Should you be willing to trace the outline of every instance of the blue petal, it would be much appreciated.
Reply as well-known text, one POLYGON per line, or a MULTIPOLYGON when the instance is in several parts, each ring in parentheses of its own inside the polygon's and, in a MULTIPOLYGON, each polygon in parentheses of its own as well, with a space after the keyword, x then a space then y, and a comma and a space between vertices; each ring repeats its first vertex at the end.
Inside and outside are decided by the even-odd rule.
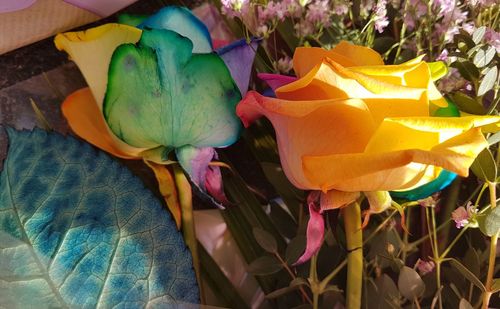
POLYGON ((155 29, 162 29, 174 31, 187 38, 193 42, 193 53, 211 53, 213 49, 212 41, 208 30, 204 23, 202 22, 186 8, 177 6, 169 6, 162 9, 142 22, 138 27, 142 29, 146 28, 155 29))
POLYGON ((254 39, 249 43, 247 43, 246 39, 241 39, 219 49, 215 51, 223 60, 229 70, 239 89, 242 96, 246 94, 249 84, 250 76, 252 69, 252 65, 255 57, 259 42, 259 39, 254 39))
POLYGON ((406 191, 390 192, 391 196, 394 198, 408 199, 407 200, 413 201, 425 198, 445 188, 456 178, 456 174, 446 170, 442 170, 442 171, 436 179, 426 184, 411 190, 406 191))

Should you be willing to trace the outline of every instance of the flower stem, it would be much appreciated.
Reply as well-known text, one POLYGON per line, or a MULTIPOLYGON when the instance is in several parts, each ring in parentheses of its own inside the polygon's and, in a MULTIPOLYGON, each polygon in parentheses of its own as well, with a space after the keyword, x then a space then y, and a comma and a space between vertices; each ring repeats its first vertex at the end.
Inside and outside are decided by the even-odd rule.
POLYGON ((317 272, 317 256, 318 252, 312 256, 311 260, 309 276, 309 281, 311 286, 311 290, 313 294, 313 309, 318 309, 319 307, 319 296, 321 292, 319 288, 317 272))
MULTIPOLYGON (((488 270, 486 280, 486 285, 485 283, 486 290, 483 295, 483 299, 482 308, 487 309, 489 304, 490 299, 492 294, 492 289, 493 277, 495 268, 496 250, 498 239, 499 233, 498 231, 491 237, 490 246, 490 250, 488 266, 488 270)), ((488 186, 490 194, 490 205, 493 210, 496 206, 496 182, 488 182, 488 186)))
POLYGON ((355 202, 345 208, 343 212, 348 254, 348 262, 347 283, 346 308, 353 309, 359 309, 361 306, 362 278, 363 270, 363 252, 362 247, 363 243, 362 238, 360 203, 355 202))

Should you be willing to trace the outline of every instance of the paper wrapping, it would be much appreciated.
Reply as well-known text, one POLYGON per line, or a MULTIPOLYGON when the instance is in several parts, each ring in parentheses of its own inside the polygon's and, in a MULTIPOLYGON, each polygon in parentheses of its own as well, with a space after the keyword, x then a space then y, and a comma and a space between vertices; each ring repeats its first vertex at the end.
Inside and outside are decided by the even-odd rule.
MULTIPOLYGON (((17 0, 0 0, 0 54, 4 53, 68 30, 83 25, 99 20, 101 18, 111 14, 131 3, 135 2, 135 0, 101 0, 100 6, 95 6, 93 10, 96 13, 91 12, 92 7, 87 7, 84 9, 61 0, 39 0, 24 8, 20 7, 20 10, 8 12, 9 1, 10 1, 10 7, 14 7, 13 3, 17 0), (110 3, 114 5, 103 5, 110 3), (1 12, 2 7, 5 9, 1 12)), ((79 4, 77 0, 75 4, 79 4)))

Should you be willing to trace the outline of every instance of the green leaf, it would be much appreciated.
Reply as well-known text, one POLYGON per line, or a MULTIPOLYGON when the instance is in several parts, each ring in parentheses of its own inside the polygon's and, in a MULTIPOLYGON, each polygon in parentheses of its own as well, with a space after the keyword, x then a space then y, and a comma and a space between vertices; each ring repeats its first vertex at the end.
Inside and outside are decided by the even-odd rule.
POLYGON ((500 227, 500 207, 496 207, 494 208, 490 208, 483 213, 484 214, 479 215, 477 220, 478 220, 480 230, 486 235, 489 237, 493 236, 493 235, 499 231, 500 227))
POLYGON ((469 96, 461 92, 456 92, 453 96, 452 98, 454 103, 458 106, 461 111, 472 114, 479 115, 484 115, 486 114, 486 110, 483 105, 482 105, 475 100, 469 96))
POLYGON ((262 248, 268 252, 273 253, 277 253, 277 242, 273 235, 262 229, 257 227, 254 227, 252 231, 255 238, 257 242, 262 248))
POLYGON ((453 62, 450 66, 457 68, 462 77, 470 81, 474 81, 478 79, 480 74, 479 70, 478 70, 474 64, 469 61, 455 61, 457 62, 453 62))
POLYGON ((459 309, 472 309, 474 308, 466 299, 462 298, 461 297, 459 305, 459 309))
POLYGON ((400 271, 398 279, 398 288, 402 295, 409 300, 412 301, 422 295, 425 290, 425 286, 422 280, 417 272, 411 268, 407 267, 408 266, 404 266, 400 271))
POLYGON ((487 92, 492 89, 497 81, 498 74, 498 70, 496 66, 489 68, 485 74, 479 86, 477 93, 478 97, 483 95, 487 92))
POLYGON ((478 50, 473 59, 473 63, 479 68, 481 68, 487 66, 493 59, 496 54, 496 49, 492 46, 487 46, 486 50, 482 48, 478 50))
POLYGON ((264 296, 268 299, 272 299, 280 297, 291 292, 296 290, 298 288, 296 287, 289 286, 287 287, 281 288, 270 293, 264 296))
POLYGON ((462 264, 457 260, 452 258, 449 259, 449 260, 452 266, 458 270, 462 275, 479 288, 484 292, 486 290, 484 286, 480 280, 462 264))
POLYGON ((297 287, 303 285, 310 286, 310 285, 309 281, 305 279, 300 277, 297 277, 290 282, 290 286, 297 287))
POLYGON ((431 73, 431 77, 433 81, 435 81, 441 78, 447 74, 448 72, 448 68, 444 62, 442 61, 438 61, 436 62, 429 62, 428 65, 431 73))
POLYGON ((283 268, 283 266, 275 257, 269 256, 263 256, 258 258, 251 263, 250 264, 247 269, 247 271, 255 275, 268 275, 273 274, 279 271, 283 268))
POLYGON ((40 130, 18 132, 7 128, 9 139, 8 155, 0 179, 0 272, 0 308, 61 308, 100 307, 105 308, 135 306, 168 307, 179 302, 199 303, 199 294, 190 254, 173 220, 157 198, 149 191, 145 189, 143 183, 117 162, 89 145, 75 139, 40 130))
POLYGON ((496 163, 491 152, 488 148, 485 148, 476 158, 472 165, 471 164, 471 169, 475 175, 479 178, 483 180, 492 182, 496 181, 497 174, 497 170, 496 163))
POLYGON ((283 207, 281 205, 278 200, 270 200, 270 215, 271 219, 281 234, 286 238, 290 239, 296 236, 298 227, 297 224, 289 212, 283 207))
POLYGON ((286 249, 285 256, 286 261, 288 264, 292 264, 296 262, 303 253, 306 247, 306 237, 301 235, 299 235, 291 240, 286 249))
POLYGON ((455 45, 459 46, 461 42, 465 44, 465 49, 467 50, 473 48, 476 44, 468 33, 464 31, 460 31, 460 33, 455 35, 454 37, 454 41, 455 45))
POLYGON ((322 293, 331 292, 336 292, 340 293, 344 291, 337 286, 335 285, 327 285, 322 291, 322 293))
POLYGON ((486 32, 486 27, 484 26, 482 26, 478 28, 474 30, 474 31, 472 34, 472 39, 475 44, 479 44, 483 39, 486 32))

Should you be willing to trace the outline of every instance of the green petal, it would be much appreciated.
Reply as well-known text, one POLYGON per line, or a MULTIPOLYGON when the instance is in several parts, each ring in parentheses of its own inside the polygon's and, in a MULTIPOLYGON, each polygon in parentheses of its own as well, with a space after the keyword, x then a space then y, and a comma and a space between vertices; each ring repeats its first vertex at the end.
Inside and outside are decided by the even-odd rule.
POLYGON ((168 30, 145 30, 137 45, 131 44, 121 45, 114 53, 110 65, 107 91, 104 103, 104 115, 112 131, 123 140, 131 145, 150 148, 159 146, 178 147, 189 145, 200 147, 220 147, 230 145, 237 139, 241 126, 240 122, 235 113, 235 106, 242 97, 227 68, 221 58, 215 54, 192 54, 192 44, 190 40, 168 30))

